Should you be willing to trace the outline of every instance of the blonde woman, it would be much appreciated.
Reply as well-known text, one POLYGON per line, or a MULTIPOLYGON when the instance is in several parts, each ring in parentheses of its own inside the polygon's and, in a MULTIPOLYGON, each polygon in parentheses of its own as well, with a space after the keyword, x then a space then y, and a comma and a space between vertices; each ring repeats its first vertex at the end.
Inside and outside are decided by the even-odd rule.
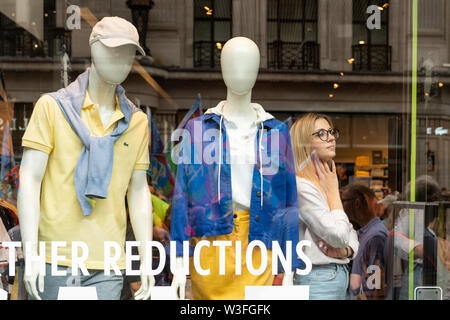
POLYGON ((306 247, 305 252, 312 262, 313 266, 311 272, 307 275, 295 275, 294 285, 310 285, 310 300, 345 300, 349 281, 349 270, 347 266, 351 259, 356 256, 359 245, 357 235, 343 210, 335 164, 332 159, 336 156, 336 141, 339 137, 339 131, 333 127, 333 123, 330 117, 320 114, 310 113, 305 115, 294 124, 290 130, 296 169, 297 188, 299 203, 300 229, 300 240, 311 240, 311 247, 306 247))

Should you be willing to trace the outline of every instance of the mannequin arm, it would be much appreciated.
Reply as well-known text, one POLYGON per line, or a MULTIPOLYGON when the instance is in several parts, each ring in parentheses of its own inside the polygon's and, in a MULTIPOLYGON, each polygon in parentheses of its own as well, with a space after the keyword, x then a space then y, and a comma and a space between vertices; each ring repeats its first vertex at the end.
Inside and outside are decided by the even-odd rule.
POLYGON ((184 300, 185 298, 186 273, 185 275, 184 271, 184 264, 183 257, 177 257, 176 260, 176 264, 172 282, 171 286, 178 292, 178 288, 179 290, 179 299, 184 300))
MULTIPOLYGON (((21 237, 24 244, 28 242, 32 244, 32 248, 31 255, 37 256, 38 234, 40 211, 40 202, 41 184, 46 168, 48 160, 48 154, 41 151, 25 148, 20 169, 20 186, 18 194, 18 215, 20 223, 21 237)), ((39 263, 36 261, 25 261, 25 263, 31 265, 31 271, 29 275, 25 275, 23 280, 27 291, 34 299, 41 300, 37 291, 36 284, 36 279, 38 279, 39 292, 43 292, 44 288, 44 275, 39 273, 39 263)))
POLYGON ((154 286, 155 281, 153 275, 149 275, 145 270, 146 266, 151 269, 152 261, 151 250, 146 250, 147 243, 152 240, 152 204, 149 189, 147 184, 146 171, 142 170, 134 170, 129 184, 127 197, 130 215, 130 219, 132 227, 136 240, 140 242, 139 250, 141 265, 140 269, 141 275, 141 288, 136 292, 135 297, 136 300, 146 300, 150 297, 151 287, 154 286))
POLYGON ((292 273, 285 273, 283 277, 282 285, 285 286, 292 286, 293 284, 293 282, 294 272, 290 272, 292 273))

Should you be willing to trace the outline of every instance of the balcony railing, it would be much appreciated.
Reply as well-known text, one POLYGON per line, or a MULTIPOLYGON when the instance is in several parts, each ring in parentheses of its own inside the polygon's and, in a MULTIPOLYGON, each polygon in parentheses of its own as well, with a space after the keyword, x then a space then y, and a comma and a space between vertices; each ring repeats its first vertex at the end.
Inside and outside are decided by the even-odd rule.
POLYGON ((291 42, 275 41, 268 44, 268 67, 272 69, 299 70, 316 70, 320 69, 320 45, 315 42, 291 42))
POLYGON ((59 55, 64 43, 70 56, 71 53, 71 33, 62 28, 45 29, 44 34, 44 41, 39 41, 31 34, 22 28, 9 28, 7 29, 0 30, 0 56, 15 57, 54 57, 59 55))
POLYGON ((206 41, 195 41, 194 44, 194 67, 205 67, 214 68, 220 66, 220 50, 216 46, 216 42, 206 41))
POLYGON ((365 44, 363 45, 356 45, 352 46, 352 54, 354 59, 353 66, 353 71, 391 71, 391 46, 385 45, 369 45, 365 44))

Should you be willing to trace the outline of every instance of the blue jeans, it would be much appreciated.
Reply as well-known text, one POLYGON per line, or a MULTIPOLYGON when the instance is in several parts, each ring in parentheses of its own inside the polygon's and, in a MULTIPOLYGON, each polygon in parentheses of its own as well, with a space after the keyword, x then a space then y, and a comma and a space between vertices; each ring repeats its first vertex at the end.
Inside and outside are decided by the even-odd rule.
MULTIPOLYGON (((44 279, 44 292, 39 292, 37 282, 36 286, 39 296, 44 300, 57 300, 58 296, 59 287, 72 287, 76 286, 81 287, 96 287, 97 295, 99 300, 119 300, 123 284, 123 275, 117 275, 112 270, 109 276, 104 275, 104 270, 96 270, 88 269, 89 275, 83 276, 80 269, 78 272, 78 276, 72 276, 72 267, 58 266, 58 271, 67 271, 67 276, 51 276, 51 264, 46 264, 46 273, 44 279)), ((28 299, 32 299, 30 295, 28 299)))
POLYGON ((345 300, 346 298, 349 281, 349 271, 347 265, 336 264, 332 263, 333 264, 321 265, 313 265, 311 272, 307 275, 301 275, 295 274, 294 279, 294 285, 309 285, 310 295, 310 300, 345 300))

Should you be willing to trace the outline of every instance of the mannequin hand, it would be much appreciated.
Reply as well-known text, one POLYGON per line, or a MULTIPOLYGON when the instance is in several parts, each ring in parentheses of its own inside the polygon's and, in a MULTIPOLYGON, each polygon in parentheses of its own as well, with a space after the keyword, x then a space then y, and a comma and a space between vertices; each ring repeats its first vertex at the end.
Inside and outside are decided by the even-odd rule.
POLYGON ((294 272, 290 272, 292 273, 285 273, 283 277, 282 286, 292 286, 293 284, 294 272))
POLYGON ((175 290, 178 294, 178 289, 179 291, 178 299, 182 300, 186 299, 185 298, 186 273, 185 275, 184 270, 183 258, 181 257, 177 257, 176 260, 176 269, 174 273, 172 283, 171 285, 175 290))
POLYGON ((24 274, 24 278, 23 281, 25 285, 25 287, 27 291, 30 296, 37 300, 42 300, 38 293, 36 286, 36 282, 38 282, 38 286, 39 292, 43 292, 44 290, 44 275, 41 274, 39 269, 40 267, 40 262, 38 261, 32 261, 30 262, 25 262, 30 264, 30 269, 31 271, 29 275, 24 274))
POLYGON ((148 300, 150 296, 152 287, 154 286, 155 282, 154 276, 152 275, 141 275, 141 286, 137 291, 135 294, 134 299, 137 300, 148 300))
POLYGON ((175 273, 173 277, 172 283, 171 287, 172 286, 177 293, 178 297, 180 300, 184 300, 185 298, 185 291, 186 279, 186 275, 177 273, 175 273), (178 293, 179 291, 179 295, 178 293))
POLYGON ((137 300, 148 300, 150 296, 152 287, 154 286, 155 282, 154 276, 152 275, 148 275, 144 273, 144 263, 142 263, 140 268, 141 276, 141 285, 139 289, 135 292, 134 299, 137 300))

